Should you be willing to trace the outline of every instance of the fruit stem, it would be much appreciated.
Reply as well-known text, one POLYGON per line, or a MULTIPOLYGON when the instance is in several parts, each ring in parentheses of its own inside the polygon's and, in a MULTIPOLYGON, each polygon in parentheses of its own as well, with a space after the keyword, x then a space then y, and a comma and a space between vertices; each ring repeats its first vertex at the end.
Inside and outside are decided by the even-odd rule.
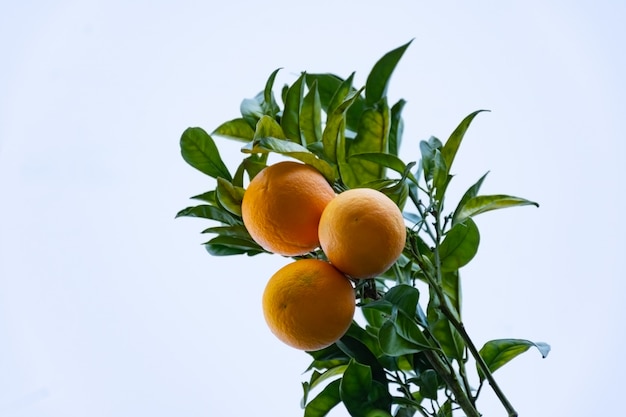
MULTIPOLYGON (((491 371, 483 359, 466 330, 460 318, 460 311, 456 312, 451 309, 442 287, 441 264, 439 249, 441 243, 444 230, 449 218, 445 219, 442 226, 440 214, 443 206, 443 202, 432 199, 432 194, 428 194, 431 198, 430 205, 435 208, 430 213, 434 218, 434 224, 435 246, 434 250, 435 264, 435 275, 434 280, 429 276, 430 286, 434 289, 439 300, 439 308, 454 327, 458 331, 476 362, 478 366, 485 376, 487 380, 507 412, 509 417, 517 417, 518 414, 495 380, 491 371)), ((474 400, 470 400, 470 403, 475 410, 474 400)), ((458 384, 458 380, 454 374, 456 383, 458 384)), ((467 395, 472 395, 468 391, 467 395)))
POLYGON ((492 373, 480 354, 467 332, 463 323, 456 318, 445 303, 442 303, 440 307, 444 314, 459 333, 463 339, 482 372, 507 412, 509 417, 517 417, 518 413, 514 408, 497 383, 492 373))
POLYGON ((441 376, 444 380, 454 395, 454 398, 457 403, 466 414, 467 417, 481 417, 481 415, 475 407, 472 401, 459 382, 453 370, 446 365, 438 355, 437 351, 427 350, 424 354, 439 376, 441 376))

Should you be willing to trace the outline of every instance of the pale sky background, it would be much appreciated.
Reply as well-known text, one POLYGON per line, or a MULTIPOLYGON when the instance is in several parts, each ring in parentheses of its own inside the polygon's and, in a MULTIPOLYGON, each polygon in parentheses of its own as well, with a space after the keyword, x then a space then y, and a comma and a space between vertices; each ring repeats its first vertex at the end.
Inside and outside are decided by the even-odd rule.
MULTIPOLYGON (((452 191, 458 195, 488 170, 483 192, 514 194, 540 202, 541 208, 519 208, 482 215, 477 220, 483 241, 477 257, 463 272, 466 325, 478 345, 495 338, 514 337, 551 343, 552 351, 545 361, 533 349, 494 374, 521 416, 572 416, 617 415, 623 411, 624 337, 624 275, 619 266, 624 257, 624 152, 626 3, 618 1, 280 1, 195 2, 191 1, 24 1, 2 1, 0 20, 0 417, 270 416, 287 417, 302 415, 299 402, 309 356, 285 346, 272 336, 261 317, 260 298, 266 281, 287 259, 273 256, 212 258, 204 251, 200 231, 210 223, 195 219, 174 219, 175 212, 193 203, 188 197, 212 188, 206 177, 185 164, 179 153, 179 136, 188 125, 210 129, 238 115, 240 101, 259 92, 273 69, 283 67, 276 85, 292 82, 301 70, 333 72, 344 77, 357 70, 357 84, 362 84, 375 61, 387 51, 415 38, 393 77, 389 96, 406 99, 403 159, 418 159, 418 141, 434 134, 444 139, 465 115, 480 108, 492 110, 477 117, 456 159, 452 191)), ((506 415, 487 386, 478 404, 486 417, 506 415)), ((241 144, 219 139, 224 157, 231 169, 239 162, 241 144)), ((348 416, 340 405, 331 416, 348 416)))

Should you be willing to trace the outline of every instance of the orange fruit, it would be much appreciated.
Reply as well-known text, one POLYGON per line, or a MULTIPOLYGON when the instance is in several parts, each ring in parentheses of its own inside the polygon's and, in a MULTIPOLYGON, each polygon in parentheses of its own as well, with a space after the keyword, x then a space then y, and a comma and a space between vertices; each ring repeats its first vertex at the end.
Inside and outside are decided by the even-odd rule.
POLYGON ((253 178, 244 194, 241 207, 243 221, 252 238, 265 250, 286 256, 295 256, 304 254, 313 250, 319 246, 318 231, 319 220, 325 207, 335 196, 333 189, 321 173, 311 166, 291 161, 283 161, 265 168, 253 178))
POLYGON ((336 196, 327 206, 322 215, 319 225, 319 234, 320 244, 329 261, 338 269, 353 278, 370 278, 381 274, 391 267, 401 254, 404 248, 406 239, 406 229, 401 211, 391 199, 379 191, 367 188, 357 188, 348 190, 336 196))
POLYGON ((343 336, 351 324, 355 310, 355 293, 351 283, 347 277, 326 261, 315 259, 301 259, 288 264, 277 271, 270 279, 265 288, 262 302, 265 319, 271 331, 284 343, 298 349, 310 351, 318 350, 330 345, 343 336))

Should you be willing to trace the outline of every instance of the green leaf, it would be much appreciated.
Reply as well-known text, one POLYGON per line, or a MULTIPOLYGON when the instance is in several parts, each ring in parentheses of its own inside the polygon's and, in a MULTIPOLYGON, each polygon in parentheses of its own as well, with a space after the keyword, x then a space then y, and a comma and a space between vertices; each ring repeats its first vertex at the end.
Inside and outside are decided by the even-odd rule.
POLYGON ((233 139, 247 142, 253 139, 254 135, 254 130, 247 121, 243 118, 237 118, 226 122, 217 127, 212 133, 212 134, 217 136, 221 136, 233 139))
POLYGON ((360 159, 370 161, 407 176, 410 180, 417 184, 418 181, 412 173, 406 169, 410 168, 401 159, 394 155, 387 153, 379 153, 373 152, 371 153, 362 153, 350 155, 349 159, 360 159))
POLYGON ((464 220, 482 213, 493 210, 512 207, 533 205, 539 208, 539 204, 535 202, 521 198, 507 195, 483 195, 473 197, 466 201, 460 209, 455 214, 453 221, 457 223, 463 222, 464 220))
POLYGON ((451 271, 446 271, 442 273, 442 288, 444 293, 448 298, 452 306, 455 310, 459 318, 461 313, 462 297, 461 290, 460 275, 458 270, 451 271))
POLYGON ((424 175, 424 179, 428 182, 433 179, 434 162, 435 158, 435 152, 441 149, 442 145, 441 141, 435 137, 431 136, 428 141, 420 141, 421 163, 423 169, 424 175))
POLYGON ((190 198, 206 202, 212 205, 218 204, 215 198, 215 190, 212 190, 192 197, 190 198))
POLYGON ((285 103, 283 113, 281 119, 281 126, 287 138, 298 144, 307 144, 302 139, 301 135, 300 120, 300 114, 304 92, 304 80, 306 76, 304 72, 287 90, 285 98, 285 103))
POLYGON ((202 172, 214 178, 221 177, 231 180, 231 176, 226 166, 221 158, 218 150, 211 136, 201 128, 197 127, 190 127, 184 131, 181 137, 180 144, 182 157, 188 164, 202 172))
POLYGON ((247 239, 253 242, 254 241, 247 230, 244 225, 232 225, 230 226, 220 226, 210 227, 205 229, 200 233, 205 234, 212 233, 220 235, 236 237, 243 239, 247 239))
POLYGON ((450 179, 451 178, 448 174, 449 171, 445 161, 439 149, 435 149, 434 153, 432 169, 433 169, 433 184, 436 190, 435 196, 438 201, 442 201, 446 189, 450 179))
POLYGON ((329 384, 312 400, 305 407, 304 417, 325 417, 335 406, 341 402, 340 389, 341 379, 333 381, 329 384))
MULTIPOLYGON (((379 308, 371 308, 371 303, 362 305, 361 311, 366 321, 371 327, 375 329, 379 329, 386 320, 386 316, 384 312, 379 308)), ((389 304, 389 312, 391 309, 391 304, 389 304)))
POLYGON ((435 338, 436 338, 447 357, 453 358, 461 362, 463 361, 465 344, 459 333, 441 311, 438 307, 438 303, 430 302, 427 310, 428 314, 429 329, 435 338))
POLYGON ((300 114, 300 127, 306 144, 316 143, 322 141, 322 128, 321 105, 320 97, 317 80, 314 80, 308 92, 303 99, 300 114))
POLYGON ((270 137, 281 139, 286 139, 285 133, 282 128, 277 121, 269 116, 265 115, 261 117, 256 125, 256 128, 254 136, 254 140, 270 137))
POLYGON ((291 142, 270 137, 265 137, 254 141, 241 149, 246 153, 262 153, 273 152, 294 158, 314 167, 331 183, 335 180, 336 176, 335 168, 325 161, 320 159, 314 154, 306 148, 301 145, 291 142))
POLYGON ((413 286, 402 284, 393 287, 384 295, 384 299, 393 305, 397 307, 399 311, 410 317, 415 316, 419 299, 419 290, 413 286))
MULTIPOLYGON (((399 406, 396 411, 394 415, 394 417, 414 417, 416 412, 416 408, 420 405, 418 404, 407 407, 405 406, 399 406)), ((402 398, 400 399, 404 400, 406 399, 402 398)))
POLYGON ((372 378, 370 366, 362 365, 352 359, 346 369, 340 385, 340 391, 341 399, 352 416, 364 416, 367 410, 364 403, 366 403, 368 394, 372 384, 372 378))
POLYGON ((420 352, 425 349, 421 346, 417 345, 407 340, 400 335, 392 321, 386 321, 379 330, 378 338, 379 338, 382 351, 387 355, 397 357, 412 353, 420 352))
POLYGON ((342 147, 341 152, 345 153, 345 145, 341 139, 345 134, 345 127, 346 111, 359 96, 361 90, 356 91, 352 86, 354 76, 354 72, 350 77, 343 82, 335 92, 329 104, 327 115, 326 125, 322 134, 322 140, 325 153, 328 160, 332 162, 338 162, 339 147, 342 147))
POLYGON ((390 78, 397 64, 412 41, 409 42, 387 53, 380 59, 376 63, 368 75, 366 83, 365 98, 367 105, 373 105, 386 96, 387 89, 390 78))
POLYGON ((222 207, 207 205, 198 205, 200 206, 189 207, 182 210, 177 213, 176 218, 181 217, 195 217, 215 220, 228 225, 237 225, 241 224, 241 220, 234 216, 222 207))
POLYGON ((362 364, 370 366, 374 379, 380 382, 386 382, 386 377, 384 369, 378 360, 377 356, 375 355, 366 343, 366 336, 369 340, 370 335, 362 329, 354 322, 346 334, 335 344, 351 358, 362 364))
POLYGON ((353 360, 349 364, 341 380, 340 387, 340 392, 341 400, 352 417, 366 417, 376 410, 388 411, 391 407, 391 397, 386 386, 377 381, 373 381, 370 367, 359 363, 353 360))
POLYGON ((322 373, 314 372, 309 383, 309 388, 310 390, 314 389, 318 386, 330 379, 337 376, 341 375, 344 373, 348 366, 347 364, 341 364, 343 365, 336 366, 329 369, 322 373))
MULTIPOLYGON (((479 351, 480 355, 483 359, 492 373, 519 355, 525 352, 531 347, 536 347, 544 359, 548 354, 551 348, 548 344, 540 342, 536 343, 527 340, 519 339, 499 339, 487 342, 479 351)), ((481 381, 486 378, 478 366, 478 371, 481 381)))
POLYGON ((244 120, 251 126, 256 126, 258 120, 264 115, 263 100, 258 94, 255 98, 247 98, 243 99, 240 105, 240 112, 244 120))
POLYGON ((418 380, 418 385, 420 389, 420 394, 425 398, 436 400, 438 396, 438 392, 440 384, 435 371, 430 368, 419 375, 418 380))
POLYGON ((436 417, 453 417, 453 413, 452 402, 449 398, 441 407, 437 412, 437 413, 436 417))
POLYGON ((273 94, 273 88, 276 77, 281 68, 278 68, 271 73, 266 83, 263 93, 263 102, 265 109, 265 114, 269 115, 274 116, 278 113, 279 109, 273 94))
MULTIPOLYGON (((331 101, 335 94, 345 80, 335 74, 307 74, 306 82, 310 90, 314 82, 317 83, 321 106, 328 114, 331 101)), ((346 112, 345 118, 346 122, 346 128, 353 132, 357 131, 360 116, 365 106, 365 101, 360 94, 355 96, 353 102, 346 112)), ((358 91, 352 87, 350 91, 355 92, 358 91)))
POLYGON ((217 200, 219 204, 231 213, 237 216, 241 217, 241 205, 244 193, 245 190, 241 187, 234 186, 231 182, 219 177, 217 181, 216 194, 217 200))
MULTIPOLYGON (((244 169, 248 174, 249 178, 252 179, 262 170, 267 166, 267 152, 259 154, 253 154, 243 160, 242 163, 244 169)), ((243 185, 243 182, 239 183, 243 185)))
POLYGON ((478 110, 465 117, 462 121, 453 132, 448 139, 443 147, 442 152, 447 168, 450 170, 459 147, 462 140, 466 132, 475 116, 480 113, 489 110, 478 110))
POLYGON ((433 349, 429 342, 420 329, 415 318, 417 313, 408 316, 402 312, 400 312, 383 324, 379 331, 379 341, 382 351, 389 356, 400 356, 412 353, 420 352, 426 349, 433 349))
POLYGON ((446 234, 444 240, 439 248, 439 253, 442 271, 453 271, 458 269, 470 262, 477 252, 479 244, 480 238, 479 232, 477 226, 471 218, 467 218, 463 222, 455 224, 446 234))
POLYGON ((398 156, 400 149, 403 131, 403 120, 401 114, 406 102, 405 100, 401 99, 391 108, 390 122, 389 141, 389 153, 393 155, 398 156))
MULTIPOLYGON (((347 155, 350 156, 357 154, 372 153, 380 153, 384 154, 388 153, 388 140, 390 120, 389 109, 384 101, 380 109, 367 109, 362 113, 360 122, 356 137, 351 143, 347 155)), ((366 158, 350 162, 351 169, 356 179, 355 183, 345 182, 349 187, 353 188, 368 182, 383 178, 385 174, 384 166, 374 162, 370 162, 366 158)))
POLYGON ((207 251, 214 256, 223 256, 243 254, 254 255, 265 252, 267 252, 257 244, 247 239, 243 239, 236 237, 220 235, 204 243, 204 244, 207 251))
POLYGON ((453 224, 457 222, 455 219, 457 219, 459 213, 467 202, 474 197, 476 197, 485 179, 489 172, 487 172, 475 183, 466 191, 460 200, 455 211, 453 215, 453 224))

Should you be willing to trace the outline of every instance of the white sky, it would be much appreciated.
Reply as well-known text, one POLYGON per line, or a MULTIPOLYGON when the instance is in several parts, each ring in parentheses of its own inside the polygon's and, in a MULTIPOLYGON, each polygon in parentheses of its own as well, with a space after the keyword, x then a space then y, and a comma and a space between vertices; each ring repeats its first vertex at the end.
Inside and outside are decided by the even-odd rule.
MULTIPOLYGON (((626 6, 618 1, 515 1, 511 2, 465 1, 319 1, 313 4, 293 1, 235 1, 218 3, 183 1, 27 1, 0 4, 0 415, 8 417, 74 417, 303 415, 298 405, 309 356, 280 344, 267 330, 260 311, 260 296, 267 278, 287 260, 273 256, 213 258, 204 251, 199 231, 209 224, 197 219, 174 220, 174 213, 192 203, 187 197, 211 188, 205 176, 184 164, 178 149, 179 136, 188 125, 211 129, 238 114, 240 100, 258 93, 272 69, 283 67, 277 83, 292 82, 299 71, 327 71, 346 76, 355 70, 360 84, 381 54, 415 38, 392 79, 390 97, 407 99, 403 156, 407 162, 418 158, 418 141, 434 134, 444 139, 464 116, 480 107, 493 110, 476 118, 455 161, 453 191, 459 194, 486 171, 491 171, 482 191, 514 194, 540 202, 541 208, 520 208, 479 216, 482 241, 477 258, 463 271, 466 325, 478 344, 494 338, 516 337, 551 343, 553 349, 546 361, 531 350, 495 374, 521 416, 581 416, 614 414, 622 408, 625 276, 617 270, 624 253, 623 178, 626 57, 624 50, 626 6)), ((506 415, 487 387, 478 403, 486 416, 506 415)), ((240 159, 239 144, 219 140, 231 169, 240 159)), ((348 416, 340 407, 331 416, 348 416)))

